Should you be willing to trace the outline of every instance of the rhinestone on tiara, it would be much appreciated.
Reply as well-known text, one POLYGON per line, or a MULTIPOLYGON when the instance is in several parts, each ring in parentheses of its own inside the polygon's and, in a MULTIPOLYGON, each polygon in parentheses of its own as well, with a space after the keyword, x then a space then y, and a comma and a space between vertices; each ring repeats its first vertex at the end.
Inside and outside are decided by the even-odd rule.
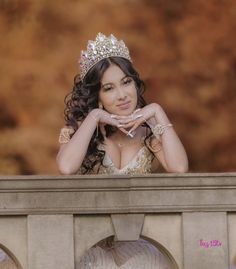
POLYGON ((97 63, 103 59, 116 56, 117 57, 121 57, 127 59, 131 62, 132 62, 128 49, 123 41, 123 40, 118 41, 115 36, 111 34, 108 38, 104 34, 100 33, 99 32, 96 38, 95 41, 88 40, 87 51, 81 51, 81 59, 79 60, 80 68, 80 79, 83 80, 88 71, 97 63))

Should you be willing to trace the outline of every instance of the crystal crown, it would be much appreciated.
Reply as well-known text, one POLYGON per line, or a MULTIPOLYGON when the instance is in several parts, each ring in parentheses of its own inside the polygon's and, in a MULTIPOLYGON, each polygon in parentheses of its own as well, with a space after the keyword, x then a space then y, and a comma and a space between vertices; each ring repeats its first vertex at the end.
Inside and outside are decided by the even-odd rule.
POLYGON ((97 63, 103 59, 110 57, 116 56, 117 57, 121 57, 127 59, 131 62, 132 62, 128 49, 123 41, 123 40, 118 41, 115 36, 111 34, 108 38, 104 34, 100 33, 99 32, 96 38, 95 41, 88 40, 87 51, 81 51, 81 57, 79 61, 80 67, 80 76, 81 80, 83 80, 88 71, 97 63))

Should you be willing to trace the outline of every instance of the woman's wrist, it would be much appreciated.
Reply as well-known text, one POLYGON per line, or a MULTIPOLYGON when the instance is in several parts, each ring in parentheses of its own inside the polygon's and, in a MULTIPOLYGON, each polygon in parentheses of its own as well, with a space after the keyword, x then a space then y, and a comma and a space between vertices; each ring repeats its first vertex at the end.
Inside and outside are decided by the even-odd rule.
POLYGON ((170 122, 166 114, 160 105, 156 104, 155 108, 155 112, 154 119, 155 117, 156 124, 166 125, 170 124, 170 122))
POLYGON ((93 121, 97 122, 95 123, 98 124, 99 123, 100 117, 99 113, 99 109, 93 109, 88 115, 89 117, 93 119, 93 121))
POLYGON ((170 122, 167 116, 162 108, 159 104, 153 103, 155 104, 152 104, 154 112, 153 117, 150 118, 147 123, 148 123, 154 136, 160 139, 160 138, 166 130, 167 129, 173 126, 170 122))

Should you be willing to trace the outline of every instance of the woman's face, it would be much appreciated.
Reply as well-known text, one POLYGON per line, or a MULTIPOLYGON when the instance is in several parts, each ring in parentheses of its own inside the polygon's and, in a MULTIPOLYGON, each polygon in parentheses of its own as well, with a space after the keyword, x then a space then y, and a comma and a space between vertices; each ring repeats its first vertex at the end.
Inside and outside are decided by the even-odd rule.
POLYGON ((137 105, 137 92, 134 80, 130 77, 125 74, 117 65, 113 64, 104 72, 101 81, 101 88, 99 92, 99 100, 102 104, 105 110, 112 114, 121 115, 130 115, 136 109, 137 105))

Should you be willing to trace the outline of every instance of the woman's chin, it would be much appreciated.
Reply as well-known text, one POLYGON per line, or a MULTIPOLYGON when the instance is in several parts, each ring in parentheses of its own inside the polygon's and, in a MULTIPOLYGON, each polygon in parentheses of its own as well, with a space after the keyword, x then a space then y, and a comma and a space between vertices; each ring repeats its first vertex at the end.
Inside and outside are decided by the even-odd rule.
POLYGON ((117 112, 113 114, 116 114, 120 116, 128 116, 132 114, 135 110, 136 109, 131 108, 127 109, 117 110, 117 112))
POLYGON ((134 111, 129 112, 131 111, 121 111, 120 113, 120 111, 116 113, 116 115, 121 116, 128 116, 132 114, 133 112, 134 111))

